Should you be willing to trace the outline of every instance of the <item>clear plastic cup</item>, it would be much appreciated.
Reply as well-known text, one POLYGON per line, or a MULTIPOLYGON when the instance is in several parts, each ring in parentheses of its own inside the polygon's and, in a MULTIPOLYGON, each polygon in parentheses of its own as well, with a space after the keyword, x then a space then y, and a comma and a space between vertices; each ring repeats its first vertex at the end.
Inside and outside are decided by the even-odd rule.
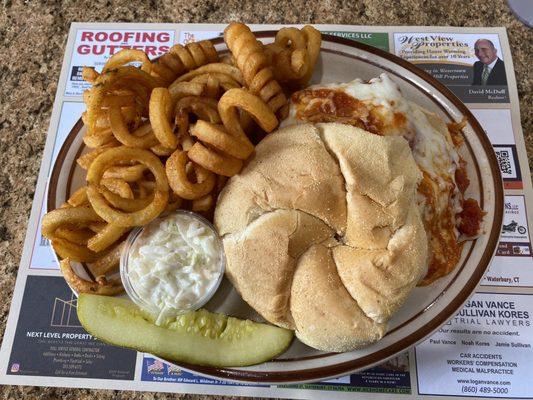
POLYGON ((223 278, 225 267, 225 256, 222 241, 213 225, 205 218, 195 213, 185 210, 178 210, 169 214, 160 217, 143 227, 138 227, 132 230, 125 242, 125 246, 122 252, 120 262, 120 276, 126 292, 130 299, 137 305, 155 316, 161 316, 162 310, 155 305, 143 298, 135 289, 130 279, 129 273, 130 261, 130 257, 138 241, 148 229, 156 226, 163 220, 179 214, 188 218, 194 219, 213 232, 215 237, 219 255, 217 269, 217 274, 212 278, 208 289, 189 306, 185 308, 166 310, 164 317, 172 317, 180 314, 199 309, 207 303, 218 289, 223 278))

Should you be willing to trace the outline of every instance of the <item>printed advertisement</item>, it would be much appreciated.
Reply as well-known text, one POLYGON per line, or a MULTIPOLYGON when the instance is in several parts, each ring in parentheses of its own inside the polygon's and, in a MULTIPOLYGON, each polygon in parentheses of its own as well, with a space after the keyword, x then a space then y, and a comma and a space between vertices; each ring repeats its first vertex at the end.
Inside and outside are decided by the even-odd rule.
POLYGON ((507 74, 501 46, 498 34, 467 34, 445 33, 394 33, 394 40, 395 54, 402 58, 411 62, 423 69, 444 84, 466 103, 509 103, 509 96, 507 82, 507 74))
POLYGON ((504 214, 501 237, 496 254, 486 275, 483 282, 484 285, 505 286, 533 286, 533 261, 531 241, 527 219, 527 213, 525 201, 525 197, 520 195, 505 195, 504 214))
POLYGON ((77 317, 76 309, 77 299, 62 277, 42 276, 28 276, 21 308, 15 337, 8 366, 7 374, 109 379, 132 380, 134 376, 136 352, 102 343, 84 330, 77 317))
MULTIPOLYGON (((323 31, 323 33, 332 35, 352 40, 373 46, 385 51, 389 52, 389 45, 388 34, 384 32, 364 32, 342 31, 323 31)), ((185 44, 196 41, 214 38, 223 34, 219 31, 181 31, 179 35, 179 44, 185 44)))
POLYGON ((182 383, 191 384, 223 385, 236 386, 250 386, 265 387, 268 385, 251 385, 243 383, 239 383, 209 378, 197 375, 181 369, 175 365, 164 362, 151 356, 144 356, 142 366, 141 378, 143 381, 160 382, 182 383))
POLYGON ((533 355, 533 303, 531 295, 497 295, 489 293, 477 293, 453 319, 429 339, 416 347, 416 356, 419 394, 440 395, 515 398, 530 397, 531 373, 531 359, 533 355))
POLYGON ((494 148, 504 183, 504 189, 523 189, 523 184, 522 179, 515 141, 510 109, 472 109, 471 111, 480 123, 487 134, 494 148))
MULTIPOLYGON (((376 367, 354 374, 313 384, 293 385, 279 385, 279 387, 288 388, 310 389, 328 391, 357 392, 382 393, 409 394, 411 390, 408 353, 405 353, 386 362, 376 367)), ((145 381, 216 385, 253 386, 261 387, 266 385, 255 385, 218 380, 193 374, 151 356, 143 356, 141 380, 145 381)))
POLYGON ((137 30, 103 29, 79 29, 76 33, 76 37, 69 69, 69 73, 65 91, 65 96, 81 96, 84 90, 91 86, 82 79, 82 71, 84 66, 93 67, 99 73, 108 59, 122 49, 136 49, 144 51, 150 59, 157 57, 167 52, 174 43, 174 30, 168 30, 163 31, 155 30, 137 30))
POLYGON ((409 358, 407 352, 378 366, 344 377, 318 383, 297 385, 281 385, 280 387, 348 392, 357 392, 378 393, 411 394, 411 388, 409 368, 409 358))
POLYGON ((375 47, 388 52, 389 50, 389 45, 388 34, 383 32, 361 32, 339 31, 322 31, 324 33, 352 40, 375 47))

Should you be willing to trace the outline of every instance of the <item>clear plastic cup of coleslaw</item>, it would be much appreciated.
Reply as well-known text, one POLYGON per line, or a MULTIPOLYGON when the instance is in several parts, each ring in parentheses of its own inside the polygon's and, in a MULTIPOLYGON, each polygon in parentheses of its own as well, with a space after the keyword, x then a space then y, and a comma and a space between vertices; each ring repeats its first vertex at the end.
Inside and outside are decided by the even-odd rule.
POLYGON ((199 309, 207 303, 219 287, 225 270, 225 258, 222 241, 213 225, 201 215, 185 210, 179 210, 160 217, 145 226, 133 229, 126 240, 120 261, 120 275, 127 294, 134 303, 154 316, 157 324, 183 313, 199 309))

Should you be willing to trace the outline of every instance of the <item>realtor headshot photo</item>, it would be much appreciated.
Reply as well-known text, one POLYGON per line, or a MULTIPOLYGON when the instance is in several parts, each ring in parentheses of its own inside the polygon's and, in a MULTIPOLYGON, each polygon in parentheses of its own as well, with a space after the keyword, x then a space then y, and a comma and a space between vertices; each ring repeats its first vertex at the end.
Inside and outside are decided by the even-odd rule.
POLYGON ((476 61, 473 65, 473 80, 472 85, 507 85, 506 75, 504 62, 499 58, 498 51, 494 44, 490 39, 481 38, 476 41, 474 46, 475 54, 479 61, 476 61))

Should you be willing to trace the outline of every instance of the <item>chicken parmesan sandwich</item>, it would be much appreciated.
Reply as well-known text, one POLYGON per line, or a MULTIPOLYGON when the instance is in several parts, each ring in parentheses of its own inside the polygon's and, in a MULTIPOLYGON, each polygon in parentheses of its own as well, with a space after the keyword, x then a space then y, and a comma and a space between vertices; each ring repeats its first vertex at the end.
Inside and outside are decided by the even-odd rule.
POLYGON ((218 198, 214 221, 223 242, 227 261, 226 274, 244 300, 269 322, 293 330, 302 342, 319 350, 339 352, 353 350, 378 341, 387 331, 388 322, 418 284, 428 284, 450 272, 460 259, 463 238, 475 237, 479 232, 483 214, 477 202, 463 196, 469 184, 465 162, 457 152, 462 143, 459 126, 448 126, 441 118, 406 100, 398 88, 386 75, 368 82, 358 80, 344 84, 317 86, 293 93, 289 115, 280 129, 264 138, 240 173, 231 178, 218 198))
POLYGON ((386 73, 379 77, 366 82, 358 79, 348 83, 313 86, 293 94, 289 118, 284 121, 283 126, 305 122, 335 122, 355 126, 380 136, 399 136, 406 139, 423 177, 418 187, 417 202, 422 214, 425 228, 428 236, 430 255, 428 272, 421 284, 429 284, 452 271, 460 259, 464 240, 475 238, 481 231, 483 212, 475 199, 464 197, 470 182, 468 178, 465 160, 459 154, 459 150, 464 144, 460 131, 462 123, 447 124, 437 115, 404 98, 399 88, 386 73))

